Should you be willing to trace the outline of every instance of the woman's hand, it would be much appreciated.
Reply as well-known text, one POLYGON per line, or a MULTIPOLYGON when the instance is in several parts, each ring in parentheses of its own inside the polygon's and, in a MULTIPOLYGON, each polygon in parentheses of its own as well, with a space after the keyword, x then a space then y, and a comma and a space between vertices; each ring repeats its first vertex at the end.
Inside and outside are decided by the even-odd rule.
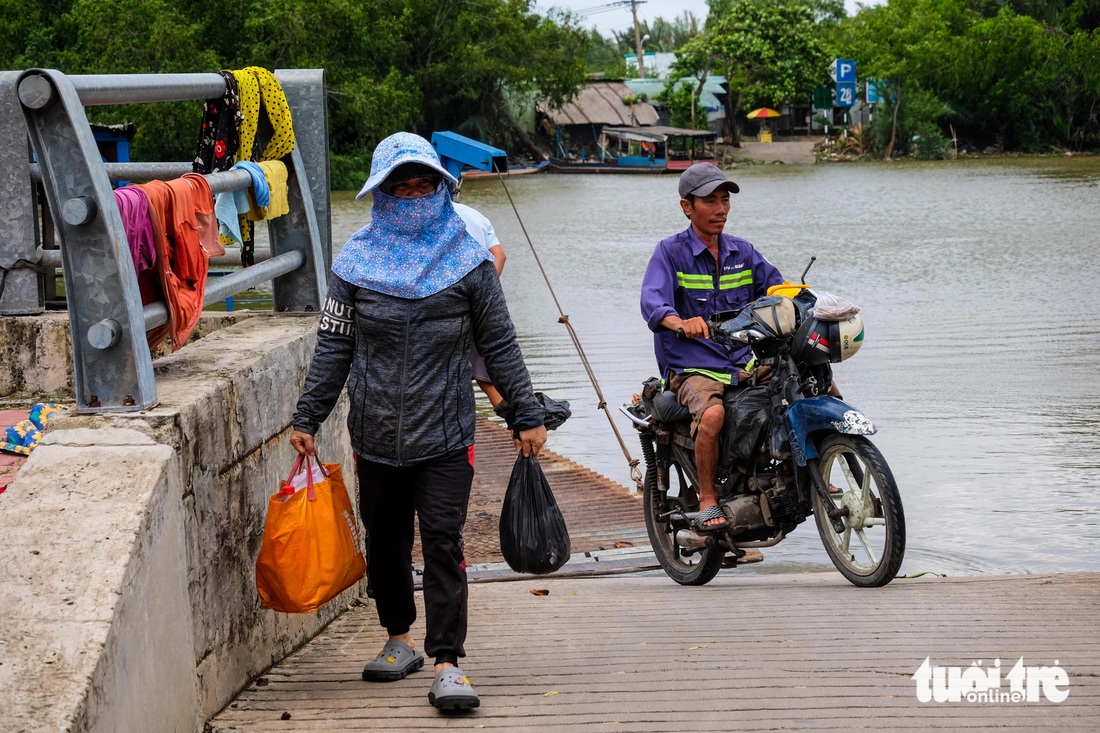
POLYGON ((547 439, 547 431, 544 425, 533 428, 519 431, 519 438, 516 442, 518 452, 522 451, 524 456, 537 456, 547 439))
POLYGON ((297 451, 300 455, 314 455, 315 451, 314 436, 305 432, 294 430, 289 439, 290 443, 297 451))

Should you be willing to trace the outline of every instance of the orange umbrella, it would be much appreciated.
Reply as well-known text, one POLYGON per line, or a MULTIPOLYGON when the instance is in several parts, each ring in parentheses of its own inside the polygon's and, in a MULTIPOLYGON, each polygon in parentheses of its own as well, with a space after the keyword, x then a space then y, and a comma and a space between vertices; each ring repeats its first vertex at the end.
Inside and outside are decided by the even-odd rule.
POLYGON ((750 119, 758 119, 780 117, 782 113, 773 109, 767 108, 759 108, 747 113, 746 117, 750 119))

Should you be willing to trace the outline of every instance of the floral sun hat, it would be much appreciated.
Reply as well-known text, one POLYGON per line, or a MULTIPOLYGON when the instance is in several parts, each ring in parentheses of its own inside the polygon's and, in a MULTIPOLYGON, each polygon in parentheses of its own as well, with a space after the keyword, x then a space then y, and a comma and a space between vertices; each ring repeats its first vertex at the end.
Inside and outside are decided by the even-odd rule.
POLYGON ((429 166, 440 173, 452 186, 457 184, 457 179, 443 167, 436 151, 426 139, 418 135, 405 132, 399 132, 384 139, 376 146, 372 158, 370 176, 355 198, 360 200, 377 187, 399 166, 405 163, 418 163, 429 166))

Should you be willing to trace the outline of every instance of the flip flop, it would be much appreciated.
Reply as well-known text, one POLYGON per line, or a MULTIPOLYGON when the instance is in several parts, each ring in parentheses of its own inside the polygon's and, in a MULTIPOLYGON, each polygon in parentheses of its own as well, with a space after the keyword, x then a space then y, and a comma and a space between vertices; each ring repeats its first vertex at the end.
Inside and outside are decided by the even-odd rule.
POLYGON ((693 528, 698 532, 710 532, 719 531, 725 529, 729 523, 720 506, 715 505, 697 514, 692 521, 693 528), (707 525, 706 523, 715 519, 721 519, 723 523, 707 525))
POLYGON ((459 710, 475 708, 480 705, 479 697, 463 671, 458 666, 444 668, 435 679, 428 694, 429 702, 439 710, 459 710))
POLYGON ((391 639, 385 645, 375 659, 366 664, 362 673, 362 679, 369 681, 394 681, 402 679, 410 673, 422 669, 424 662, 424 656, 400 640, 391 639))

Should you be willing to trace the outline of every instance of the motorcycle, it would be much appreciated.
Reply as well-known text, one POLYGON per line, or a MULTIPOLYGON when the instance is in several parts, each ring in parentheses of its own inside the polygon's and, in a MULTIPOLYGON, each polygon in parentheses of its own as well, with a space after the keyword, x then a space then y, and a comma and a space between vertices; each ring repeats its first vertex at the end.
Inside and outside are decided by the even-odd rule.
POLYGON ((747 561, 746 549, 775 546, 812 514, 827 554, 844 577, 859 587, 883 587, 897 575, 905 550, 905 523, 900 493, 885 458, 867 437, 877 430, 864 414, 841 399, 833 386, 832 365, 852 356, 862 344, 863 326, 858 310, 837 313, 836 304, 851 304, 823 294, 824 304, 808 285, 784 283, 740 310, 715 314, 709 321, 711 337, 730 350, 750 346, 757 360, 756 374, 770 370, 770 378, 726 390, 715 489, 727 525, 714 531, 698 527, 698 482, 689 413, 657 377, 646 381, 630 405, 620 407, 639 433, 645 465, 643 492, 646 526, 654 553, 666 574, 682 585, 704 585, 722 569, 747 561))

